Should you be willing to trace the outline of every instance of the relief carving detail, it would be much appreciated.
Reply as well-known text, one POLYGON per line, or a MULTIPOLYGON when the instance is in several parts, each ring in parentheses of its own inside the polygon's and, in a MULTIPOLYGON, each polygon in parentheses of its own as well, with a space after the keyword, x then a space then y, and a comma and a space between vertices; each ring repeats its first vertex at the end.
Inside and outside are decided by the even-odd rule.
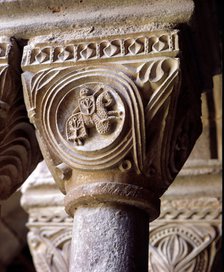
POLYGON ((122 111, 111 110, 116 102, 112 95, 112 94, 108 87, 102 86, 97 86, 92 90, 86 86, 80 87, 80 97, 78 100, 78 106, 73 113, 69 118, 66 123, 66 133, 67 139, 77 145, 84 145, 84 139, 89 137, 88 136, 87 128, 95 127, 98 134, 105 135, 110 134, 112 129, 112 122, 122 118, 122 111))
MULTIPOLYGON (((32 40, 25 48, 22 61, 24 90, 26 97, 26 104, 30 119, 36 127, 42 152, 55 179, 61 190, 65 193, 68 188, 66 184, 75 184, 71 194, 67 193, 65 201, 73 201, 76 197, 75 205, 66 205, 74 208, 80 200, 92 201, 88 197, 95 199, 110 195, 112 199, 119 198, 119 201, 128 202, 131 195, 138 207, 144 206, 146 210, 152 208, 153 212, 157 211, 152 218, 158 215, 159 198, 172 182, 186 160, 196 140, 200 133, 200 129, 193 131, 185 150, 179 143, 185 143, 185 131, 190 130, 192 125, 200 128, 200 112, 193 112, 191 108, 186 110, 198 117, 193 119, 191 114, 187 114, 185 122, 181 122, 182 117, 177 114, 181 108, 183 101, 179 99, 185 91, 181 87, 182 78, 178 42, 178 32, 174 30, 138 34, 122 35, 114 37, 102 37, 95 40, 69 41, 62 45, 54 42, 42 40, 40 44, 32 40), (147 197, 153 193, 153 197, 147 197)), ((200 105, 200 99, 196 101, 200 105)))
POLYGON ((218 227, 209 224, 196 222, 194 223, 187 222, 183 225, 177 222, 176 224, 170 222, 169 224, 159 225, 151 231, 149 250, 149 271, 152 272, 162 271, 166 272, 170 271, 179 272, 185 271, 192 272, 197 272, 211 271, 212 264, 216 253, 215 246, 219 237, 218 227))

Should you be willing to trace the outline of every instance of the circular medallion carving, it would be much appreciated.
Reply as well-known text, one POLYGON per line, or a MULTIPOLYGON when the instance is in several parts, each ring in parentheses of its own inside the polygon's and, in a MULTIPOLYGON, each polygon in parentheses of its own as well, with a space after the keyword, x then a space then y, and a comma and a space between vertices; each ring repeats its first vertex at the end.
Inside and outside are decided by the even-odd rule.
MULTIPOLYGON (((142 163, 142 159, 143 153, 141 149, 144 138, 144 113, 141 98, 137 88, 131 79, 122 73, 103 68, 98 68, 94 67, 77 71, 73 68, 69 69, 61 69, 57 74, 57 79, 41 94, 40 88, 37 94, 41 106, 38 114, 41 120, 43 132, 51 149, 59 159, 72 168, 96 170, 105 169, 119 164, 126 155, 133 149, 134 159, 136 166, 142 163)), ((55 73, 52 69, 49 73, 55 73)))
POLYGON ((57 115, 57 124, 59 124, 58 130, 62 137, 70 143, 71 148, 77 150, 77 151, 96 152, 111 145, 117 138, 120 134, 124 125, 125 119, 125 107, 119 94, 111 87, 102 83, 89 83, 77 87, 66 94, 60 102, 56 115, 57 115))

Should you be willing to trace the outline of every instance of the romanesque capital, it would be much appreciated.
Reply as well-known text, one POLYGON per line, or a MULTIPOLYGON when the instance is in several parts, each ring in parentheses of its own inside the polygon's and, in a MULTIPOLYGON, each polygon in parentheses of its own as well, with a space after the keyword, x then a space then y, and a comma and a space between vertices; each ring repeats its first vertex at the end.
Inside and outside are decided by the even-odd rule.
POLYGON ((36 140, 34 128, 29 122, 23 99, 23 94, 21 80, 20 76, 21 72, 20 63, 22 54, 19 47, 16 43, 15 39, 4 36, 0 36, 0 41, 0 199, 4 199, 10 196, 25 180, 34 169, 42 157, 36 140))
POLYGON ((185 61, 181 56, 181 51, 178 30, 169 29, 150 32, 134 33, 68 41, 61 37, 54 38, 42 37, 31 39, 25 48, 22 61, 24 94, 29 117, 36 128, 38 140, 44 157, 53 176, 60 188, 66 195, 65 199, 66 209, 69 214, 73 214, 75 208, 80 205, 99 202, 113 202, 129 204, 145 210, 149 213, 151 221, 159 215, 159 198, 171 183, 183 165, 201 131, 200 116, 200 105, 199 92, 195 90, 192 83, 190 89, 187 82, 191 76, 187 71, 185 61))

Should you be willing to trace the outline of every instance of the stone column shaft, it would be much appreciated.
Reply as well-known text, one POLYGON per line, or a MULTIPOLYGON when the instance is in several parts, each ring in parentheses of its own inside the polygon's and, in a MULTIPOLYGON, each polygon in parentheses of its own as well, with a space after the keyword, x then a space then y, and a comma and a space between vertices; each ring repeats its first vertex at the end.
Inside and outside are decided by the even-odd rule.
POLYGON ((89 272, 95 271, 96 272, 106 271, 111 272, 121 272, 125 271, 130 272, 148 272, 148 240, 149 230, 148 232, 149 221, 147 213, 131 206, 115 205, 108 203, 89 206, 82 206, 77 209, 74 215, 73 239, 72 244, 70 264, 70 271, 89 272))

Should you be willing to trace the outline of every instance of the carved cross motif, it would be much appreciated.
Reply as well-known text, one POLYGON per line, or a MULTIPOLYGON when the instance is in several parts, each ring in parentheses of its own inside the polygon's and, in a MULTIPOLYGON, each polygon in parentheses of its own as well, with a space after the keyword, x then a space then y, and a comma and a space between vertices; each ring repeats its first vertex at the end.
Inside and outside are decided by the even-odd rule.
POLYGON ((112 132, 112 128, 111 123, 117 119, 121 119, 122 112, 114 110, 111 110, 115 103, 113 96, 109 90, 103 86, 104 87, 98 86, 92 90, 85 86, 80 89, 80 97, 78 101, 78 106, 73 113, 69 118, 66 123, 66 128, 67 140, 72 142, 77 145, 84 145, 84 139, 88 137, 87 128, 95 127, 97 132, 102 135, 106 135, 112 132))

